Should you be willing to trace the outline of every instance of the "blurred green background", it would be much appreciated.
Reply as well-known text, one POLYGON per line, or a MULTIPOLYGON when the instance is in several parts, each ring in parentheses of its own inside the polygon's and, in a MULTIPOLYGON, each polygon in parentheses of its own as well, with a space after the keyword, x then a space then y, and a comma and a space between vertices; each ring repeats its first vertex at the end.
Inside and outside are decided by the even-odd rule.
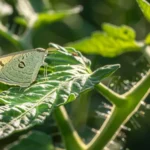
MULTIPOLYGON (((23 36, 27 38, 25 42, 30 42, 27 48, 38 47, 47 48, 50 41, 61 45, 65 45, 68 43, 80 40, 91 35, 95 31, 101 30, 101 26, 103 22, 111 23, 115 25, 122 25, 124 24, 132 27, 137 32, 137 40, 143 40, 150 30, 150 25, 146 20, 140 10, 135 0, 29 0, 29 7, 26 8, 24 4, 25 0, 20 1, 20 5, 17 5, 18 1, 16 0, 0 0, 0 22, 6 29, 7 27, 10 36, 15 36, 21 37, 23 36), (46 15, 41 16, 41 20, 34 26, 34 30, 30 34, 30 40, 24 35, 29 28, 28 23, 29 16, 33 15, 33 12, 38 14, 50 11, 57 12, 71 9, 79 5, 80 5, 81 12, 61 19, 61 15, 53 16, 50 21, 46 15), (24 17, 25 12, 27 17, 24 17)), ((100 66, 111 64, 120 63, 122 67, 115 75, 103 81, 104 83, 115 91, 121 94, 127 91, 142 78, 146 71, 149 67, 148 63, 141 52, 129 52, 116 57, 111 58, 103 57, 100 55, 83 54, 92 61, 92 68, 93 70, 100 66)), ((89 142, 108 115, 110 111, 111 105, 100 95, 93 90, 83 102, 81 99, 66 105, 66 108, 69 113, 74 125, 85 142, 89 142)), ((150 149, 150 145, 149 141, 150 135, 150 113, 149 109, 150 97, 148 97, 145 104, 141 106, 140 110, 137 112, 123 128, 115 140, 113 144, 109 145, 111 150, 127 149, 134 150, 146 150, 150 149)), ((61 136, 55 122, 51 115, 43 125, 32 128, 33 129, 42 131, 52 136, 53 144, 57 147, 63 147, 61 136), (53 122, 50 125, 49 122, 53 122)), ((26 48, 26 47, 21 48, 13 41, 7 37, 0 31, 0 54, 7 54, 11 52, 18 51, 26 48)), ((10 137, 1 141, 5 145, 6 145, 14 141, 22 134, 26 133, 27 131, 13 135, 10 137)))

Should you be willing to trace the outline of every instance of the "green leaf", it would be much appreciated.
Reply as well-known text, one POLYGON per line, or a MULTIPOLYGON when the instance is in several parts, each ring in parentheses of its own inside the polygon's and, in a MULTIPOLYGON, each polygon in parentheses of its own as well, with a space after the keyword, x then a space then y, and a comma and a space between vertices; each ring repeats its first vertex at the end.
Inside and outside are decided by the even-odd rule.
POLYGON ((35 131, 31 132, 26 135, 24 135, 17 141, 6 147, 8 148, 5 149, 10 150, 54 150, 50 136, 49 136, 46 134, 38 131, 35 131))
MULTIPOLYGON (((27 20, 28 24, 29 27, 33 26, 36 27, 40 25, 42 25, 42 23, 49 23, 60 20, 64 18, 73 14, 75 14, 79 13, 82 9, 82 7, 81 6, 77 6, 71 9, 67 10, 57 11, 58 12, 54 11, 44 11, 44 9, 41 9, 40 12, 42 13, 36 13, 39 12, 36 7, 32 5, 35 5, 29 0, 22 1, 18 0, 17 1, 17 2, 15 6, 16 6, 16 8, 21 16, 22 16, 27 20)), ((44 2, 40 2, 43 7, 47 7, 48 6, 44 6, 44 2)), ((36 4, 39 4, 37 1, 36 4)), ((49 3, 48 1, 47 3, 49 3)))
POLYGON ((20 5, 20 1, 18 1, 18 6, 19 4, 18 8, 19 12, 24 16, 24 20, 22 18, 22 20, 20 19, 16 21, 20 21, 23 22, 23 20, 25 24, 27 22, 29 23, 26 25, 31 26, 32 23, 32 26, 35 28, 37 28, 42 25, 51 23, 57 21, 61 20, 68 16, 79 13, 80 11, 81 13, 82 8, 81 6, 77 6, 71 9, 59 11, 50 11, 38 13, 34 12, 34 10, 30 10, 30 6, 29 2, 24 1, 23 5, 22 6, 22 1, 20 5), (27 9, 28 8, 28 13, 26 13, 27 11, 23 9, 25 5, 27 9), (31 22, 31 24, 30 24, 29 22, 31 22))
POLYGON ((50 45, 58 50, 53 50, 50 48, 49 54, 46 59, 46 63, 48 64, 47 74, 46 78, 41 75, 39 75, 37 80, 34 84, 27 88, 13 87, 6 91, 0 93, 0 100, 1 104, 0 109, 0 138, 4 138, 17 131, 23 130, 28 128, 36 124, 42 123, 45 119, 50 114, 54 107, 56 107, 72 101, 78 97, 80 93, 93 89, 95 85, 99 83, 102 79, 112 74, 115 70, 119 68, 119 65, 111 65, 97 69, 95 72, 91 73, 90 70, 90 61, 83 57, 81 53, 71 48, 66 49, 59 46, 55 44, 50 45))
POLYGON ((52 23, 52 22, 61 20, 68 16, 79 13, 82 9, 82 7, 80 6, 78 6, 69 10, 65 10, 57 12, 49 11, 51 12, 42 13, 38 14, 38 17, 34 25, 34 28, 38 28, 40 26, 44 24, 47 24, 52 23))
POLYGON ((28 23, 26 19, 22 17, 15 17, 15 20, 14 18, 15 23, 16 23, 25 27, 29 26, 28 25, 28 23))
POLYGON ((150 4, 145 0, 137 0, 137 4, 138 3, 140 8, 144 15, 147 20, 150 21, 150 4))
POLYGON ((119 27, 111 24, 106 23, 105 22, 102 26, 103 31, 110 36, 114 37, 115 38, 119 38, 123 40, 128 40, 126 41, 131 40, 135 40, 136 34, 134 30, 130 27, 125 25, 123 25, 119 27))
POLYGON ((90 37, 73 43, 69 43, 68 45, 73 47, 82 52, 89 54, 99 54, 105 57, 114 57, 123 53, 133 51, 138 51, 141 49, 141 45, 135 41, 135 37, 136 37, 135 31, 131 28, 127 26, 124 25, 119 27, 114 25, 108 24, 103 24, 102 28, 103 30, 103 32, 96 32, 90 37))
MULTIPOLYGON (((56 33, 52 33, 50 25, 55 22, 58 22, 65 18, 66 18, 72 15, 76 14, 80 12, 82 8, 81 6, 78 6, 74 8, 66 10, 58 11, 50 11, 39 13, 38 14, 32 11, 31 10, 31 15, 30 13, 26 13, 26 9, 24 12, 24 7, 23 9, 21 4, 20 7, 21 11, 23 11, 24 15, 24 23, 25 25, 27 21, 27 29, 26 33, 28 34, 23 34, 21 38, 20 37, 20 42, 21 44, 26 46, 26 49, 29 49, 33 47, 34 46, 43 45, 43 46, 47 44, 49 38, 54 37, 56 38, 58 36, 54 34, 56 33), (41 40, 41 36, 45 37, 44 40, 41 40)), ((20 22, 21 24, 21 20, 19 20, 20 22)), ((23 24, 23 19, 22 22, 23 24)), ((58 37, 61 39, 59 36, 58 37)), ((26 4, 26 1, 25 2, 26 4)))

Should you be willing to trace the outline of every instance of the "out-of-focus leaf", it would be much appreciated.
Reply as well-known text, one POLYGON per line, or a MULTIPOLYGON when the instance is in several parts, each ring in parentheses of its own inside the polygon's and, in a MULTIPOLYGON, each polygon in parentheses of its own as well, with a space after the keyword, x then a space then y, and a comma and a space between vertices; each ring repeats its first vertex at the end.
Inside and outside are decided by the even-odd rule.
POLYGON ((16 23, 22 25, 26 27, 28 26, 28 23, 26 19, 22 17, 16 17, 14 20, 16 23))
POLYGON ((28 134, 23 136, 17 141, 6 147, 8 148, 5 149, 10 150, 54 150, 54 148, 52 144, 50 136, 49 136, 46 134, 38 131, 34 131, 29 133, 28 134))
POLYGON ((130 27, 125 25, 123 25, 119 27, 111 24, 106 23, 105 22, 102 26, 103 31, 110 36, 114 37, 115 38, 119 38, 123 40, 135 40, 136 34, 134 30, 130 27))
POLYGON ((46 13, 41 13, 39 14, 37 19, 34 25, 34 27, 38 27, 46 23, 47 24, 52 23, 50 22, 58 21, 68 16, 79 13, 82 9, 82 7, 80 6, 78 6, 69 10, 67 10, 56 12, 51 11, 46 13))
POLYGON ((23 1, 17 0, 17 5, 16 5, 18 12, 19 10, 20 15, 24 16, 24 17, 28 22, 28 24, 31 28, 31 26, 36 27, 38 27, 46 23, 49 23, 60 20, 64 18, 73 14, 75 14, 79 13, 82 9, 81 5, 74 8, 68 10, 58 11, 60 12, 48 11, 43 13, 39 13, 35 12, 35 11, 32 6, 32 5, 29 0, 21 0, 23 1))
POLYGON ((145 42, 145 44, 150 45, 150 35, 149 33, 146 37, 145 42))
POLYGON ((95 85, 99 83, 102 79, 110 75, 119 68, 119 65, 110 65, 102 67, 98 69, 92 73, 90 73, 90 61, 81 55, 81 53, 73 49, 69 48, 66 49, 54 44, 51 45, 58 50, 51 50, 50 48, 49 54, 46 59, 46 63, 48 64, 48 70, 46 78, 41 75, 38 78, 36 82, 27 88, 13 87, 6 91, 0 93, 0 104, 1 102, 0 111, 0 138, 4 138, 17 131, 23 130, 28 128, 36 124, 42 123, 45 119, 50 114, 54 107, 59 106, 72 101, 76 99, 76 97, 81 93, 93 89, 95 85))
POLYGON ((141 10, 143 13, 145 17, 149 22, 150 20, 150 4, 145 0, 137 0, 138 3, 140 8, 141 8, 141 10))
POLYGON ((84 39, 73 43, 69 43, 68 45, 73 47, 76 48, 76 49, 88 54, 99 54, 106 57, 114 57, 123 53, 133 51, 139 51, 141 47, 141 45, 135 41, 135 33, 133 29, 129 27, 124 25, 119 27, 114 25, 108 24, 103 24, 102 29, 103 27, 103 32, 96 32, 89 38, 84 39))

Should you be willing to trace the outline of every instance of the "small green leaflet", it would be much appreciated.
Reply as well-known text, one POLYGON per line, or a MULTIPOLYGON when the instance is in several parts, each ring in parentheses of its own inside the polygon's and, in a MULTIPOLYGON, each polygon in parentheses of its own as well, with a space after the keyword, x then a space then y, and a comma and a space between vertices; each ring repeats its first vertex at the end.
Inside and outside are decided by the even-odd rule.
POLYGON ((13 87, 7 90, 0 93, 0 138, 4 138, 17 131, 23 130, 35 125, 43 122, 47 116, 49 116, 52 110, 57 107, 65 104, 74 100, 78 97, 80 93, 88 91, 93 89, 95 85, 99 83, 102 79, 110 75, 120 67, 120 65, 110 65, 102 67, 91 73, 90 68, 90 61, 84 57, 81 53, 71 48, 66 49, 55 44, 50 45, 58 50, 50 50, 45 60, 48 65, 47 74, 45 78, 43 74, 39 74, 36 83, 32 84, 31 86, 27 88, 13 87))

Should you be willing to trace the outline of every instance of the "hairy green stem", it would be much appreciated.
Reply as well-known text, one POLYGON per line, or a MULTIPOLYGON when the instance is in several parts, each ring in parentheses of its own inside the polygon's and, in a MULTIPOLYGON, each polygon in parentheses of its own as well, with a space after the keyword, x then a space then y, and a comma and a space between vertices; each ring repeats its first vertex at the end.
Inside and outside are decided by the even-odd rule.
POLYGON ((80 138, 78 134, 72 125, 71 121, 70 120, 64 107, 65 106, 61 106, 55 110, 54 113, 55 119, 62 134, 66 148, 68 150, 83 150, 85 149, 85 145, 84 144, 80 138))
POLYGON ((131 91, 121 96, 115 93, 111 90, 102 84, 97 85, 96 88, 100 93, 114 104, 112 111, 110 115, 106 120, 102 127, 99 130, 96 135, 91 142, 87 145, 84 144, 77 133, 73 127, 67 114, 64 107, 62 106, 59 108, 55 110, 54 114, 59 127, 62 133, 63 138, 66 145, 66 149, 69 150, 75 149, 82 150, 101 150, 108 144, 111 139, 115 137, 115 136, 119 131, 121 126, 127 122, 132 115, 136 112, 140 105, 140 102, 149 94, 150 82, 150 73, 148 72, 146 76, 135 86, 131 89, 131 91), (119 101, 121 102, 116 102, 119 101))
MULTIPOLYGON (((125 124, 134 113, 136 112, 140 105, 140 102, 149 94, 150 82, 150 73, 148 72, 146 76, 134 87, 133 88, 131 91, 126 94, 124 94, 126 100, 123 103, 123 105, 114 106, 110 115, 106 120, 102 127, 101 127, 96 135, 93 139, 89 144, 88 146, 88 150, 98 150, 96 149, 102 150, 115 135, 119 132, 121 125, 125 124)), ((108 97, 106 94, 111 94, 106 92, 105 93, 105 89, 103 95, 107 97, 108 97)), ((112 96, 112 98, 116 98, 114 97, 112 96)), ((101 91, 100 91, 101 93, 103 92, 101 91)), ((118 99, 119 101, 119 96, 118 99)), ((112 99, 111 101, 113 101, 112 99)), ((110 98, 110 95, 109 97, 110 98)))
POLYGON ((145 76, 145 77, 142 78, 131 90, 123 95, 125 97, 128 99, 134 99, 135 100, 134 103, 138 103, 138 101, 142 98, 144 94, 150 87, 150 69, 145 76))
POLYGON ((108 100, 113 104, 117 106, 119 106, 123 104, 124 102, 125 104, 125 97, 116 93, 103 84, 101 83, 95 86, 95 87, 97 91, 101 94, 108 100))
POLYGON ((111 115, 107 118, 105 122, 99 130, 96 135, 89 144, 88 146, 88 150, 102 150, 111 139, 117 134, 120 127, 126 118, 127 114, 126 114, 124 109, 119 108, 118 109, 115 105, 112 110, 112 111, 111 115))

